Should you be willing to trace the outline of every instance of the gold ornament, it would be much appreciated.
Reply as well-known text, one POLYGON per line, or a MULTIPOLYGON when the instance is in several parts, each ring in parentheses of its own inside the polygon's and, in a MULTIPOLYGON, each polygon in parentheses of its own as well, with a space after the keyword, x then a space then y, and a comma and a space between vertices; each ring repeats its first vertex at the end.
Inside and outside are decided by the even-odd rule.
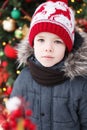
POLYGON ((3 28, 5 31, 9 32, 13 32, 16 28, 16 21, 15 20, 8 17, 7 19, 2 22, 3 28))
POLYGON ((23 39, 28 35, 29 31, 29 27, 25 24, 22 29, 23 36, 22 40, 23 39))
POLYGON ((21 38, 22 40, 23 36, 22 28, 17 28, 19 29, 16 29, 14 33, 16 38, 20 40, 21 38))

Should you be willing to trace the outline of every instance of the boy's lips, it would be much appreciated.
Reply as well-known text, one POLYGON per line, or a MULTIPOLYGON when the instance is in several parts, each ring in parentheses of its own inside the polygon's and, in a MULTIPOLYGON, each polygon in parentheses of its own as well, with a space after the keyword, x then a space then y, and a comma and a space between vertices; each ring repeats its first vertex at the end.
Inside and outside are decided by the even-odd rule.
POLYGON ((42 58, 45 58, 50 59, 54 57, 48 55, 46 56, 42 56, 42 58))

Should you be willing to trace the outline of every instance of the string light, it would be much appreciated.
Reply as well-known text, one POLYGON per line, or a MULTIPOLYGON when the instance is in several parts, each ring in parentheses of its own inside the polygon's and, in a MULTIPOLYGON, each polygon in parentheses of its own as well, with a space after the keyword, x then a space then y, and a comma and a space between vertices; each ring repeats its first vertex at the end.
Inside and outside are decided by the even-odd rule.
POLYGON ((81 9, 83 8, 78 9, 80 10, 80 12, 84 11, 81 9))
POLYGON ((17 70, 16 73, 19 74, 20 74, 20 70, 17 70))
POLYGON ((86 5, 87 7, 87 4, 85 3, 83 3, 84 8, 86 5))
POLYGON ((75 11, 79 14, 80 14, 80 10, 75 11))
POLYGON ((5 46, 6 44, 6 42, 2 42, 2 45, 5 46))
POLYGON ((6 87, 3 87, 3 91, 5 92, 7 90, 6 87))
POLYGON ((76 0, 71 0, 72 3, 76 2, 74 1, 76 0))

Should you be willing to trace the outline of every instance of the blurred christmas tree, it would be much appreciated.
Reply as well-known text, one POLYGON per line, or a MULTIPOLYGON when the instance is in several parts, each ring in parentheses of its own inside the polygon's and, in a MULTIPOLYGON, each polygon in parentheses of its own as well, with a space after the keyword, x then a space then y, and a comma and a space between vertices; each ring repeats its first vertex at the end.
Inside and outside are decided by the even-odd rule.
MULTIPOLYGON (((9 96, 10 92, 11 92, 13 83, 16 78, 20 72, 21 71, 21 67, 20 69, 17 69, 17 65, 18 66, 16 61, 17 57, 17 52, 15 49, 15 48, 19 42, 25 38, 28 32, 31 19, 33 13, 38 5, 47 0, 0 0, 0 97, 1 103, 4 96, 9 96)), ((87 32, 87 0, 69 0, 69 4, 71 8, 75 11, 77 25, 83 30, 87 32)))

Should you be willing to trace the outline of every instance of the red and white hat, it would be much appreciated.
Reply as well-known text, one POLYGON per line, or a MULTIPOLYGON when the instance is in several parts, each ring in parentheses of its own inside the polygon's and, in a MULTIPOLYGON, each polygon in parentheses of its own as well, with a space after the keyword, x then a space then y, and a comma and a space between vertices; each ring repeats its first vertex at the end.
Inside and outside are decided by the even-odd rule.
POLYGON ((67 0, 59 0, 57 1, 48 1, 40 5, 36 10, 32 18, 31 24, 30 25, 29 38, 29 42, 32 47, 33 47, 33 44, 34 38, 38 33, 43 32, 48 32, 53 33, 59 36, 63 41, 65 43, 68 50, 69 51, 71 51, 74 43, 74 30, 75 24, 74 13, 70 7, 69 8, 67 0))

